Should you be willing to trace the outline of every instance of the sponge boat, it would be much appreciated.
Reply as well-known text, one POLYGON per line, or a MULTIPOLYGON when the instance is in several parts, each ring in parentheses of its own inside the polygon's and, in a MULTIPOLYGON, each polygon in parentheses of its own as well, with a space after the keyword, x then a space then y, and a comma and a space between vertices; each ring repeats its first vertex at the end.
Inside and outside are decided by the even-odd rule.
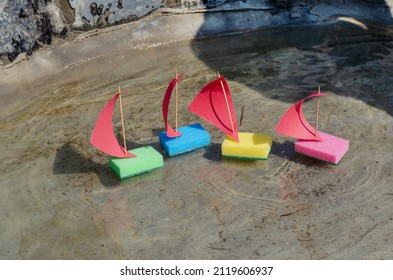
POLYGON ((349 148, 349 141, 345 139, 319 131, 318 130, 319 98, 325 95, 324 93, 320 92, 320 88, 318 87, 318 93, 313 93, 302 99, 289 108, 278 123, 275 131, 280 134, 291 137, 296 138, 295 147, 295 152, 302 154, 334 164, 338 164, 347 152, 349 148), (305 118, 302 107, 304 102, 305 101, 312 98, 318 98, 317 105, 315 127, 312 127, 305 118))
POLYGON ((126 145, 126 140, 121 96, 123 95, 119 87, 119 92, 116 94, 109 100, 100 113, 92 133, 90 143, 101 151, 110 156, 109 159, 109 167, 122 179, 123 179, 154 170, 163 167, 163 156, 150 145, 134 149, 128 151, 126 145), (114 133, 112 116, 117 100, 119 100, 121 117, 123 140, 124 147, 120 145, 114 133))
POLYGON ((159 134, 159 140, 166 153, 170 157, 180 155, 209 145, 211 141, 208 132, 199 123, 191 124, 186 126, 178 127, 178 83, 185 73, 178 75, 176 70, 176 77, 169 83, 163 99, 162 108, 163 118, 165 126, 165 130, 159 134), (171 98, 174 88, 176 96, 175 109, 175 129, 168 123, 168 112, 171 98))
POLYGON ((217 72, 218 78, 207 84, 196 96, 188 108, 190 111, 204 119, 227 135, 221 145, 222 156, 227 157, 254 160, 267 159, 271 149, 272 143, 272 137, 270 134, 262 133, 239 132, 236 120, 236 115, 229 87, 226 79, 217 72))

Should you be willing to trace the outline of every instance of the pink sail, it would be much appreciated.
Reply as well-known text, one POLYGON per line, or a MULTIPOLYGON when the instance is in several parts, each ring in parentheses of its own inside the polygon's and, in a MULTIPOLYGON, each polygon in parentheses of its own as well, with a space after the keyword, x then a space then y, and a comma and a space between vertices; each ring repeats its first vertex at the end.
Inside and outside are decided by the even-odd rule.
POLYGON ((184 74, 183 72, 181 75, 171 81, 167 89, 163 100, 162 109, 163 117, 166 130, 166 133, 168 137, 172 138, 176 137, 181 136, 181 133, 172 128, 168 123, 168 112, 170 99, 174 88, 178 82, 184 74))
POLYGON ((277 126, 275 131, 283 135, 303 140, 323 141, 318 132, 306 120, 302 109, 302 105, 304 101, 310 98, 323 96, 326 94, 320 93, 313 93, 291 106, 288 110, 283 116, 277 126))
POLYGON ((237 124, 236 121, 236 116, 233 103, 228 85, 225 79, 222 76, 206 85, 197 95, 189 106, 188 109, 192 112, 201 117, 215 126, 223 132, 238 142, 239 141, 237 124))
POLYGON ((118 142, 114 134, 112 119, 112 116, 115 104, 120 94, 118 93, 107 103, 101 112, 98 118, 91 137, 90 143, 103 152, 109 155, 120 158, 135 157, 135 155, 130 153, 123 148, 118 142))

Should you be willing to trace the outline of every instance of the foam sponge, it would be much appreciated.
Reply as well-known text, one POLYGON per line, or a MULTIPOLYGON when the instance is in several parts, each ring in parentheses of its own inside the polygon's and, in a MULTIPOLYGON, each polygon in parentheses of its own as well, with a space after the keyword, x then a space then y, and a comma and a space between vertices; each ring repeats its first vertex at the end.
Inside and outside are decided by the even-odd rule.
POLYGON ((142 147, 130 150, 129 152, 137 156, 136 157, 130 158, 123 158, 109 157, 109 165, 120 178, 123 179, 154 170, 163 167, 163 156, 152 147, 149 146, 142 147))
POLYGON ((253 133, 239 132, 239 142, 234 141, 228 135, 224 140, 221 146, 222 150, 222 155, 228 157, 247 159, 256 159, 258 160, 263 159, 267 159, 271 149, 272 143, 272 135, 268 134, 253 133))
POLYGON ((169 157, 185 153, 209 145, 211 141, 208 132, 198 123, 178 128, 178 130, 182 135, 178 137, 172 138, 168 137, 164 131, 159 134, 159 140, 169 157))
POLYGON ((296 140, 295 145, 295 151, 299 153, 331 163, 336 164, 340 161, 347 152, 349 148, 349 141, 323 132, 319 132, 320 136, 325 141, 296 140))

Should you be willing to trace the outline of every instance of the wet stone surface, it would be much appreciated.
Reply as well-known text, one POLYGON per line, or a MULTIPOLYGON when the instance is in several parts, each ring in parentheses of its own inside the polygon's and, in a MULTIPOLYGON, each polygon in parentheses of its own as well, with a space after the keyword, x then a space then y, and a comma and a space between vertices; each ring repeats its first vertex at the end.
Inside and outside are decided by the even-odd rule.
MULTIPOLYGON (((48 77, 21 85, 16 96, 26 99, 19 111, 3 108, 8 116, 0 121, 0 222, 0 259, 313 259, 390 259, 393 252, 392 170, 393 114, 393 97, 391 88, 393 73, 393 34, 391 28, 381 26, 364 28, 348 23, 338 23, 333 25, 271 29, 240 35, 180 42, 147 49, 128 49, 72 65, 48 77), (169 81, 174 77, 176 67, 179 72, 188 71, 179 85, 180 100, 179 125, 201 122, 211 135, 213 143, 207 148, 173 158, 165 157, 164 168, 147 174, 120 181, 109 168, 107 157, 89 145, 90 136, 99 112, 120 86, 125 92, 123 99, 128 148, 149 144, 164 153, 158 142, 158 133, 164 130, 161 111, 162 98, 169 81), (221 132, 189 112, 186 108, 197 92, 208 82, 215 78, 217 70, 228 79, 241 131, 272 133, 274 142, 269 159, 265 161, 228 160, 221 157, 220 144, 224 137, 221 132), (350 150, 339 165, 335 166, 293 153, 293 140, 274 133, 275 126, 286 109, 298 100, 315 91, 319 84, 328 95, 321 99, 320 130, 350 140, 350 150), (37 98, 28 99, 32 91, 40 92, 37 98), (240 123, 242 107, 244 112, 240 123)), ((316 103, 305 102, 304 110, 311 124, 316 103)), ((120 118, 116 108, 113 125, 120 140, 120 118)), ((111 44, 100 46, 111 49, 111 44)))
POLYGON ((145 15, 163 6, 163 1, 161 0, 128 1, 119 0, 113 1, 102 0, 94 1, 89 1, 69 0, 71 7, 75 9, 76 17, 74 23, 75 26, 87 25, 101 27, 112 24, 136 20, 145 15))
MULTIPOLYGON (((60 44, 73 39, 76 33, 97 28, 102 28, 139 20, 153 13, 169 15, 197 13, 209 11, 224 12, 218 17, 211 17, 205 29, 213 31, 206 34, 201 31, 201 35, 213 35, 227 32, 227 29, 246 30, 256 30, 262 27, 311 23, 321 23, 332 20, 341 16, 351 17, 360 20, 375 21, 387 23, 392 21, 391 11, 392 1, 388 0, 376 0, 372 1, 360 0, 334 1, 304 1, 300 0, 288 1, 253 0, 142 0, 134 1, 112 0, 28 0, 3 0, 0 4, 0 24, 2 28, 0 34, 0 68, 28 56, 41 47, 60 44)), ((187 24, 186 20, 177 24, 187 24)))

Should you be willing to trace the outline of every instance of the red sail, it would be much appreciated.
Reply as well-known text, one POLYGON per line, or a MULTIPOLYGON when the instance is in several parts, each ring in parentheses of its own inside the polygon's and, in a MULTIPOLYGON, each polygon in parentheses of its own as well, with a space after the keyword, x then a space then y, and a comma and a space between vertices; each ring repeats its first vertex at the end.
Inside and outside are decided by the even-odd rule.
POLYGON ((238 134, 238 130, 236 120, 236 116, 233 103, 228 85, 225 79, 222 76, 206 85, 197 95, 189 106, 188 109, 192 112, 201 117, 215 126, 223 132, 238 142, 239 141, 238 134))
POLYGON ((103 152, 109 155, 120 158, 135 157, 135 156, 124 149, 118 142, 114 134, 112 120, 112 116, 115 104, 120 94, 118 93, 107 103, 101 112, 99 116, 93 131, 91 138, 90 143, 103 152))
POLYGON ((323 141, 318 132, 306 120, 302 109, 302 105, 304 101, 310 98, 323 96, 326 94, 320 93, 313 93, 291 106, 288 110, 283 116, 277 126, 275 131, 283 135, 303 140, 323 141))
POLYGON ((181 75, 171 81, 167 89, 163 100, 162 109, 163 117, 166 130, 166 133, 168 137, 172 138, 176 137, 181 136, 180 132, 174 130, 168 123, 168 112, 170 99, 174 88, 178 82, 184 74, 183 72, 181 75))

